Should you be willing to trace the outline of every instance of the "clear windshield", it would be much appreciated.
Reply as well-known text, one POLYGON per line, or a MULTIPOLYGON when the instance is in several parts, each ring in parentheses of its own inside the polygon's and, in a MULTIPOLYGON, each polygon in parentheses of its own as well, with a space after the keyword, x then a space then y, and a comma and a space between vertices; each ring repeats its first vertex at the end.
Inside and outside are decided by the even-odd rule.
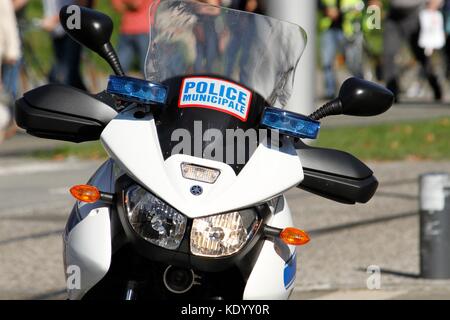
POLYGON ((229 78, 257 92, 271 105, 283 107, 287 104, 292 92, 295 69, 306 45, 306 33, 299 26, 265 16, 213 6, 195 1, 178 1, 166 0, 161 2, 157 1, 150 9, 151 29, 151 39, 146 62, 146 79, 159 82, 178 76, 197 74, 210 74, 229 78))

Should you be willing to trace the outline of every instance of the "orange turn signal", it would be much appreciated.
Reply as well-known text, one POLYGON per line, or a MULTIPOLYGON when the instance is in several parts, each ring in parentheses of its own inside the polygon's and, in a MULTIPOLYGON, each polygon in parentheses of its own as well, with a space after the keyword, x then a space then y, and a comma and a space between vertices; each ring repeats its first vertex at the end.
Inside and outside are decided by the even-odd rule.
POLYGON ((294 228, 286 228, 280 233, 280 237, 283 241, 284 242, 289 245, 303 245, 309 242, 310 240, 309 235, 304 231, 294 228))
POLYGON ((96 187, 88 185, 76 185, 71 188, 70 191, 73 197, 82 202, 90 203, 94 203, 100 200, 101 196, 100 192, 96 187))

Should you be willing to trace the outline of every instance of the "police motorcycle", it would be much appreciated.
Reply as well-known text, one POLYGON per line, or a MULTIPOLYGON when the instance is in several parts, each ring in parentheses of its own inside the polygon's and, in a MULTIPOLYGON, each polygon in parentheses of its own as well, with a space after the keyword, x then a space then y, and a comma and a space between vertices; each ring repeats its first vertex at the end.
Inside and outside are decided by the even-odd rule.
POLYGON ((351 77, 344 83, 337 98, 307 116, 283 110, 291 94, 295 70, 306 43, 306 34, 299 26, 268 17, 190 1, 155 1, 149 10, 151 22, 150 39, 144 80, 125 76, 110 41, 113 25, 109 17, 95 10, 71 6, 62 8, 60 15, 62 25, 70 36, 105 59, 116 73, 110 77, 106 91, 93 95, 67 86, 50 84, 31 90, 15 103, 17 124, 33 136, 79 143, 100 140, 109 157, 86 183, 71 187, 70 192, 77 199, 63 233, 64 257, 69 299, 287 299, 294 288, 297 268, 296 247, 310 241, 307 232, 293 228, 292 212, 283 194, 291 188, 300 188, 329 199, 348 204, 367 203, 376 191, 378 183, 371 170, 352 155, 336 150, 312 147, 300 139, 316 139, 320 128, 320 118, 332 115, 373 116, 388 111, 393 101, 392 93, 378 85, 351 77), (73 28, 73 12, 80 13, 80 28, 73 28))

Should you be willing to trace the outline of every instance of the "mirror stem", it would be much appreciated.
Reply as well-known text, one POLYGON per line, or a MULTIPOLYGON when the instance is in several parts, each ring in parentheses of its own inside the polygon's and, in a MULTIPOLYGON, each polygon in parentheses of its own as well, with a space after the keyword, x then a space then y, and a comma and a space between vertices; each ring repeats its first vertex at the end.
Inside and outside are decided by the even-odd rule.
POLYGON ((116 75, 121 76, 125 76, 125 74, 121 65, 118 57, 114 49, 114 48, 110 42, 107 42, 102 49, 101 55, 110 65, 116 75))
POLYGON ((310 118, 317 121, 331 115, 339 115, 343 113, 343 110, 341 102, 339 98, 337 98, 333 100, 329 102, 328 102, 309 116, 309 118, 310 118))

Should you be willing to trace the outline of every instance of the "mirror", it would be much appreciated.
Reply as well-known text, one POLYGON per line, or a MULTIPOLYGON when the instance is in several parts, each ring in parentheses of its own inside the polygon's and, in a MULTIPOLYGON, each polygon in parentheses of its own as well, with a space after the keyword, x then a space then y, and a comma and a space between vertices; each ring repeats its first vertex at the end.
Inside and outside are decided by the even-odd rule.
POLYGON ((342 84, 339 94, 339 98, 342 110, 342 114, 346 115, 366 117, 379 115, 387 111, 392 105, 394 101, 394 96, 392 92, 380 85, 364 80, 357 78, 349 78, 342 84))
POLYGON ((64 6, 60 11, 60 18, 61 24, 67 34, 73 39, 82 45, 90 49, 98 54, 108 62, 116 74, 123 76, 124 74, 117 55, 110 41, 113 29, 113 23, 110 17, 98 11, 87 8, 74 5, 64 6))
POLYGON ((365 117, 378 115, 387 111, 392 105, 394 101, 394 96, 391 91, 378 84, 354 77, 346 80, 341 87, 339 94, 339 97, 327 103, 309 116, 312 119, 317 121, 328 116, 335 115, 347 115, 365 117))

